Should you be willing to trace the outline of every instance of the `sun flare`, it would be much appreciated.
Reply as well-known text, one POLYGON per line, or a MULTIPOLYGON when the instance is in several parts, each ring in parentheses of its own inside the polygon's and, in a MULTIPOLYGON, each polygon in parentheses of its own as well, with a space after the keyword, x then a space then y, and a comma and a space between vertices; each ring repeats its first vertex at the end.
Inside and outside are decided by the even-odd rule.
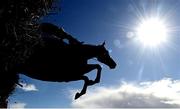
POLYGON ((167 29, 165 23, 161 20, 157 18, 148 18, 150 19, 143 20, 139 25, 136 31, 137 33, 137 37, 140 42, 145 46, 152 47, 156 47, 167 41, 167 29))

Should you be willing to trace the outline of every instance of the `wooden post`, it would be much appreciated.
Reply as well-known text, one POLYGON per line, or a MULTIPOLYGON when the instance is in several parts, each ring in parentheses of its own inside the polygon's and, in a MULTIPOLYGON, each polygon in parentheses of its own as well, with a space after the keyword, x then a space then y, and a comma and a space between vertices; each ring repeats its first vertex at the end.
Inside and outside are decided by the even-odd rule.
POLYGON ((0 109, 3 108, 3 109, 7 109, 8 103, 7 98, 0 98, 0 109))

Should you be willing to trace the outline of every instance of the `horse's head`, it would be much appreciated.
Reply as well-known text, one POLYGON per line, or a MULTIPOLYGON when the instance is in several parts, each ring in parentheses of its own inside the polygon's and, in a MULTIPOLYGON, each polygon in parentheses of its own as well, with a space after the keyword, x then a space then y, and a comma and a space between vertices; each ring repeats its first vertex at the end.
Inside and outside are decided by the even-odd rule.
POLYGON ((99 53, 97 57, 97 60, 105 64, 111 68, 112 69, 116 67, 116 63, 115 62, 110 56, 108 50, 107 51, 104 45, 105 45, 105 41, 102 45, 98 45, 99 49, 98 53, 99 51, 99 53))

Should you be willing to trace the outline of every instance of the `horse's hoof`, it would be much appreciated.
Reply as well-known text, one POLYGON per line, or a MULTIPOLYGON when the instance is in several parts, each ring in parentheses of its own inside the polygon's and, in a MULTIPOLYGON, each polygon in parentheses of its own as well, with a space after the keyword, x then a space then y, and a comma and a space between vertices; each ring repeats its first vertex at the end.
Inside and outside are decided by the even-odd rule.
POLYGON ((77 99, 81 96, 80 93, 76 93, 75 98, 76 99, 77 99))

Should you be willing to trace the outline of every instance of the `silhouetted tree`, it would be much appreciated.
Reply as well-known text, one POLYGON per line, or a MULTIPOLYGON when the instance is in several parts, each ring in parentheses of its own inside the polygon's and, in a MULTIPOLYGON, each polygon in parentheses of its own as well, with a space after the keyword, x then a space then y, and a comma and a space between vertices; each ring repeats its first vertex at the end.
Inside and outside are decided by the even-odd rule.
POLYGON ((0 75, 0 107, 7 107, 7 99, 14 89, 16 85, 17 83, 18 85, 18 75, 11 71, 14 66, 22 63, 30 56, 33 51, 33 49, 32 48, 41 42, 41 36, 39 31, 38 30, 39 26, 38 22, 39 18, 44 16, 48 14, 53 7, 52 6, 53 0, 2 0, 0 4, 0 75))

